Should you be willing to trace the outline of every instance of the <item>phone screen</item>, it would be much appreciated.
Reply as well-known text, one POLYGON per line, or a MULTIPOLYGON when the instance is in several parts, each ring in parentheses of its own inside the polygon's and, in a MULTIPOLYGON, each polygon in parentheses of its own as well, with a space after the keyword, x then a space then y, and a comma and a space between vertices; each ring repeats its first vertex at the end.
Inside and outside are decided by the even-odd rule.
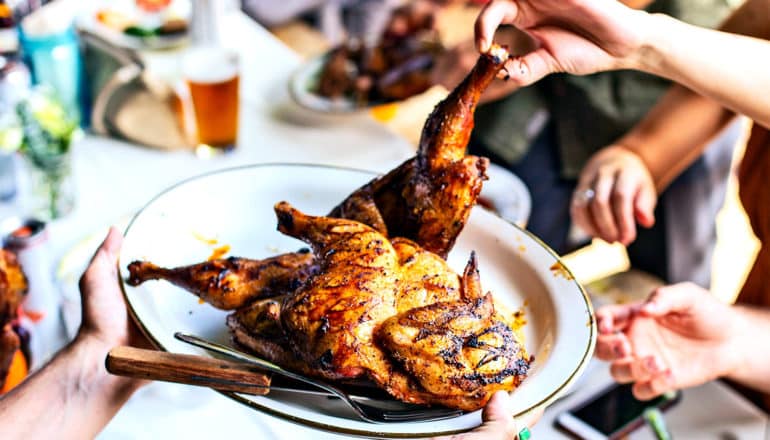
POLYGON ((665 395, 649 401, 639 401, 631 394, 631 384, 615 386, 575 410, 570 411, 573 415, 608 437, 638 419, 646 408, 666 406, 665 404, 675 399, 675 397, 665 395))

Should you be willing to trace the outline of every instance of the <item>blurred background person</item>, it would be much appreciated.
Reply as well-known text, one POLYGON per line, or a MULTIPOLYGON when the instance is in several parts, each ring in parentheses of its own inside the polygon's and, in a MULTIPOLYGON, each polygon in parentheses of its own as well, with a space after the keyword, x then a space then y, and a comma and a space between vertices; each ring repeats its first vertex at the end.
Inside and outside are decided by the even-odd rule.
MULTIPOLYGON (((637 71, 614 71, 583 76, 555 73, 527 87, 520 88, 513 82, 500 82, 489 89, 477 111, 469 153, 485 156, 511 170, 525 182, 532 195, 532 211, 527 227, 559 253, 566 253, 583 244, 586 237, 571 231, 570 204, 579 174, 593 153, 616 142, 648 113, 671 85, 667 80, 637 71)), ((711 258, 716 237, 714 218, 723 203, 733 147, 739 135, 739 126, 735 126, 714 138, 704 151, 661 195, 655 212, 656 224, 651 216, 639 219, 642 225, 650 228, 637 231, 638 237, 610 235, 602 237, 610 241, 619 241, 627 245, 632 266, 653 274, 668 282, 691 280, 705 287, 709 285, 711 258)), ((651 13, 664 13, 696 25, 714 27, 731 11, 728 0, 643 0, 625 2, 629 7, 644 9, 651 13)), ((449 51, 437 64, 433 74, 433 79, 451 89, 458 83, 477 55, 471 41, 449 51)), ((513 53, 527 53, 535 44, 524 34, 508 27, 498 30, 498 41, 509 44, 513 53)))
MULTIPOLYGON (((411 2, 403 0, 289 0, 278 4, 270 0, 242 0, 242 9, 259 22, 268 27, 272 27, 284 24, 294 19, 301 18, 320 30, 332 46, 343 43, 347 38, 359 38, 364 39, 371 35, 380 36, 393 21, 390 16, 402 6, 401 15, 408 15, 416 18, 423 17, 429 18, 436 2, 428 0, 419 0, 411 2)), ((395 25, 400 26, 400 19, 397 19, 395 25)))

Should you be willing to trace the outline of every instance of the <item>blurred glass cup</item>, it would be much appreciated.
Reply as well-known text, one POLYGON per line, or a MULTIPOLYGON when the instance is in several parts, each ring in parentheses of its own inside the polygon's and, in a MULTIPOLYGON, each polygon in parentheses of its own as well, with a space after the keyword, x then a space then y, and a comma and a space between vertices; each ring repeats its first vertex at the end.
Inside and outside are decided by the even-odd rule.
POLYGON ((20 37, 23 55, 31 68, 34 83, 48 85, 54 89, 58 97, 71 115, 80 120, 83 97, 83 82, 84 74, 78 38, 73 25, 69 25, 60 31, 47 21, 31 16, 22 23, 20 37))
POLYGON ((191 50, 184 55, 182 62, 182 74, 186 84, 188 95, 185 100, 185 114, 192 116, 184 118, 186 125, 196 144, 209 146, 220 149, 230 149, 235 147, 237 139, 239 111, 239 61, 236 53, 220 47, 198 47, 191 50))
POLYGON ((27 98, 19 102, 15 108, 22 136, 20 148, 26 167, 28 190, 26 203, 29 212, 36 217, 47 221, 59 218, 71 212, 75 204, 75 187, 72 175, 72 163, 71 146, 81 136, 76 117, 72 115, 51 88, 44 86, 38 86, 31 91, 27 98))

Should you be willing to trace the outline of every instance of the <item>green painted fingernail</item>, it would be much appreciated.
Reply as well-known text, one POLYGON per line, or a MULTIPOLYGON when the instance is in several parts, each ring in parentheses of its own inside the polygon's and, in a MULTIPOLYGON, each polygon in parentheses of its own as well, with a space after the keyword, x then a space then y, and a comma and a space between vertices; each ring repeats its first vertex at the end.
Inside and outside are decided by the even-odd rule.
POLYGON ((526 427, 523 427, 518 434, 518 440, 530 440, 531 436, 531 434, 530 430, 526 427))

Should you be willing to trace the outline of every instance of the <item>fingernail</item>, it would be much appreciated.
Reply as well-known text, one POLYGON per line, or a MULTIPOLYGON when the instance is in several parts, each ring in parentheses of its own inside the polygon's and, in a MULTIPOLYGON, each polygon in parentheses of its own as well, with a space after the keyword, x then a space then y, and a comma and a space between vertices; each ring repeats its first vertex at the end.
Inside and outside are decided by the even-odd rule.
POLYGON ((645 359, 645 366, 648 370, 649 371, 653 373, 656 373, 662 370, 662 367, 656 357, 650 356, 645 359))
POLYGON ((527 67, 520 58, 519 61, 519 72, 521 76, 522 77, 526 77, 528 73, 527 67))
POLYGON ((674 380, 673 373, 671 369, 666 369, 663 374, 665 378, 667 384, 672 385, 674 384, 674 380))
POLYGON ((479 48, 482 53, 486 53, 489 49, 489 45, 487 41, 484 37, 483 37, 479 39, 479 48))

